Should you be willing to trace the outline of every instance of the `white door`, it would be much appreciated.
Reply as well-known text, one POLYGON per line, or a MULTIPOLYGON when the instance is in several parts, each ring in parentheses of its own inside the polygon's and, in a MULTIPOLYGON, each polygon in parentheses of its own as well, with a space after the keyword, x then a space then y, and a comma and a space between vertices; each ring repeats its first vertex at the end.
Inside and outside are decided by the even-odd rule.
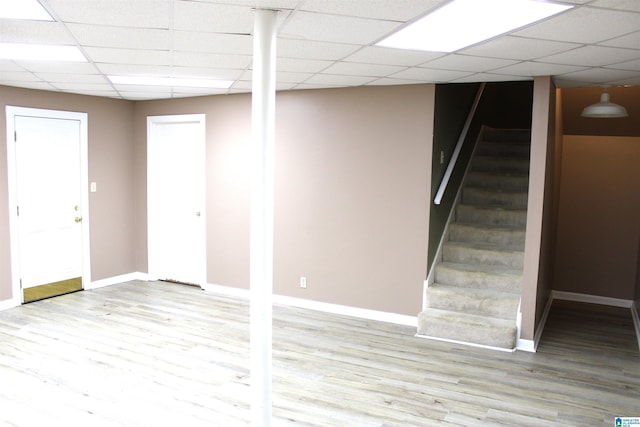
POLYGON ((193 115, 164 116, 148 117, 148 214, 149 273, 152 278, 202 285, 206 282, 206 247, 204 203, 205 197, 205 115, 193 115))
POLYGON ((8 157, 10 184, 10 204, 12 244, 12 260, 13 276, 19 283, 22 290, 71 280, 75 280, 81 288, 85 263, 83 259, 84 251, 84 239, 86 220, 85 209, 86 197, 83 193, 86 171, 86 114, 7 107, 7 127, 13 129, 12 135, 8 133, 8 157))

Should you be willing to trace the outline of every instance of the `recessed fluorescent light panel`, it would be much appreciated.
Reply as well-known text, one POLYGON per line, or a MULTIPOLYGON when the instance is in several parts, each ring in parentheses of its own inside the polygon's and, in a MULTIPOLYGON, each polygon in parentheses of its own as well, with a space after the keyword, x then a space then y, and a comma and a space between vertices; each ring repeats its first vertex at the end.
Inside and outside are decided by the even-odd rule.
POLYGON ((455 0, 451 2, 389 36, 377 44, 379 46, 404 49, 441 52, 452 52, 508 32, 554 15, 574 6, 557 3, 533 0, 455 0))
POLYGON ((228 89, 233 83, 234 81, 210 79, 183 78, 169 77, 156 77, 134 76, 117 76, 113 75, 108 77, 113 84, 151 86, 176 87, 204 88, 221 89, 228 89))
POLYGON ((7 19, 38 20, 49 21, 53 21, 53 19, 37 0, 0 0, 0 18, 7 19))
POLYGON ((18 43, 0 43, 0 59, 37 61, 51 61, 74 62, 87 62, 86 58, 76 46, 57 45, 47 45, 18 43))

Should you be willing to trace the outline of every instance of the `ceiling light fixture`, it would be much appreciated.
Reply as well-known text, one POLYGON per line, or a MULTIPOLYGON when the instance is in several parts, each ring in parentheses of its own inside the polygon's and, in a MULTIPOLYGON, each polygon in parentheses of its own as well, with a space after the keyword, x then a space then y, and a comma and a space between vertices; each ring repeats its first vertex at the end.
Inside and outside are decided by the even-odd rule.
POLYGON ((573 7, 572 5, 533 0, 454 0, 422 18, 406 26, 379 42, 378 46, 426 51, 447 52, 452 52, 549 17, 573 7))
POLYGON ((39 20, 44 21, 52 21, 54 20, 44 7, 42 6, 38 0, 0 0, 0 18, 5 19, 39 20))
POLYGON ((583 109, 581 116, 589 118, 617 118, 628 117, 628 114, 626 110, 623 106, 610 102, 609 94, 607 91, 608 87, 603 85, 603 92, 600 98, 600 102, 588 106, 583 109))
POLYGON ((47 45, 20 43, 0 43, 0 59, 38 61, 51 61, 74 62, 88 62, 82 53, 76 46, 60 45, 47 45))
POLYGON ((136 76, 125 76, 111 75, 107 76, 113 84, 130 85, 151 86, 174 87, 206 88, 217 89, 226 89, 230 88, 234 81, 227 80, 194 78, 160 77, 136 76))

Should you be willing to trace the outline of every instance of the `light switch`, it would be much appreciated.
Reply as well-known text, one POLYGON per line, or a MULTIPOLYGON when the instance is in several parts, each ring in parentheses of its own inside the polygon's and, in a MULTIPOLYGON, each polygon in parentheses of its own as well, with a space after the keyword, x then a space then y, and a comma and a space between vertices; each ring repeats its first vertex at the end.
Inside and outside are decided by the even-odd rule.
POLYGON ((97 190, 97 183, 95 182, 91 182, 90 185, 90 192, 95 193, 97 190))

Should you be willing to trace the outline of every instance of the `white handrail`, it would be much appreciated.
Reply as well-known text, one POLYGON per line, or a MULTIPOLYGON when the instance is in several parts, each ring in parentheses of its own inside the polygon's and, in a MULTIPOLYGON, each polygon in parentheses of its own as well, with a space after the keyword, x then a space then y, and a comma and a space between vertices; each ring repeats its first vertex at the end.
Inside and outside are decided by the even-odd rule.
POLYGON ((470 126, 481 97, 487 83, 481 83, 470 111, 458 140, 442 181, 436 194, 434 201, 436 205, 440 204, 451 176, 470 126))

